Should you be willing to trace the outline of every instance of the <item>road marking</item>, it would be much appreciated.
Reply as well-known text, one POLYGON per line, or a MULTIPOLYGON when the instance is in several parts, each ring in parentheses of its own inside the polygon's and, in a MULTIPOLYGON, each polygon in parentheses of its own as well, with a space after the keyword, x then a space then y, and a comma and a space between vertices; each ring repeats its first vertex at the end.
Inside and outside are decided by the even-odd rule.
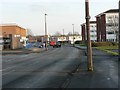
POLYGON ((1 70, 4 71, 8 69, 16 67, 17 66, 11 66, 13 67, 8 67, 4 69, 1 70))
POLYGON ((8 72, 7 72, 1 75, 3 75, 3 76, 12 72, 13 72, 13 70, 8 72))
POLYGON ((20 56, 23 57, 27 57, 29 55, 22 55, 24 56, 20 56))

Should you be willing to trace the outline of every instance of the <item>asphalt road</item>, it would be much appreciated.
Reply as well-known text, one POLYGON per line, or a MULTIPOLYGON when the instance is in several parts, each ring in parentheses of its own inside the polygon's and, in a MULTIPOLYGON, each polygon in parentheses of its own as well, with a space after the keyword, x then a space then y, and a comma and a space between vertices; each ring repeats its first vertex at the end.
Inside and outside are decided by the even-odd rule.
POLYGON ((55 48, 39 53, 35 53, 20 55, 7 55, 2 57, 2 78, 3 88, 62 88, 66 87, 66 86, 70 76, 71 77, 73 72, 75 72, 78 67, 79 66, 82 54, 84 54, 82 51, 76 48, 70 47, 64 47, 66 46, 59 48, 55 48))

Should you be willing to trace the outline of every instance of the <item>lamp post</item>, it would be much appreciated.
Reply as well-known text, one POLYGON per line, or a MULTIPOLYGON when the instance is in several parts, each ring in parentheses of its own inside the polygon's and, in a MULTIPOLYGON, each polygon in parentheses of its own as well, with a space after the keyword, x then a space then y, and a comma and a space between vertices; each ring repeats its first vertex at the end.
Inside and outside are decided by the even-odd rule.
POLYGON ((91 46, 90 33, 90 23, 89 19, 90 21, 89 10, 89 0, 85 0, 85 4, 86 16, 86 23, 87 37, 87 52, 88 66, 88 71, 93 71, 93 67, 92 58, 92 50, 91 46))
POLYGON ((63 37, 62 44, 64 44, 64 28, 63 31, 63 37))
POLYGON ((119 62, 120 60, 120 0, 119 1, 119 62))
POLYGON ((73 26, 73 48, 74 46, 74 24, 72 24, 73 26))
POLYGON ((46 18, 47 14, 45 14, 45 33, 46 43, 45 48, 46 46, 46 51, 48 50, 48 46, 47 39, 48 41, 47 31, 47 27, 46 18))

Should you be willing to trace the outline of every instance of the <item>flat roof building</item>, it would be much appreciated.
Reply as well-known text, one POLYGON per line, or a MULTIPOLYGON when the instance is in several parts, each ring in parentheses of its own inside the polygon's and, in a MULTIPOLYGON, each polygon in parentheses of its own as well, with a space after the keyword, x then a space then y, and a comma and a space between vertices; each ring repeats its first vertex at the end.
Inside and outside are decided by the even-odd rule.
POLYGON ((106 41, 113 42, 118 42, 118 26, 119 18, 118 20, 119 16, 119 9, 111 9, 106 11, 102 13, 101 13, 96 16, 97 28, 97 41, 99 42, 103 41, 102 42, 106 41))
MULTIPOLYGON (((96 26, 96 21, 90 21, 90 38, 92 42, 96 42, 97 40, 97 32, 96 29, 97 31, 96 26)), ((86 23, 83 23, 81 26, 81 30, 82 38, 82 42, 85 43, 87 39, 87 34, 86 27, 86 23)))
POLYGON ((0 25, 0 34, 1 42, 0 43, 2 43, 3 47, 3 49, 16 49, 21 48, 26 45, 26 29, 23 28, 15 24, 4 24, 0 25))

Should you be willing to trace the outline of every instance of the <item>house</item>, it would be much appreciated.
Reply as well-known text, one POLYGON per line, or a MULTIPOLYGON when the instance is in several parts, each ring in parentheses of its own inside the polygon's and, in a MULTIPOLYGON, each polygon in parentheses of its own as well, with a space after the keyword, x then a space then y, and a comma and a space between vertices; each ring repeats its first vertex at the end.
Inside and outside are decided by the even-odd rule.
POLYGON ((61 42, 65 42, 63 43, 68 42, 68 37, 66 35, 62 35, 57 37, 57 41, 61 42))
POLYGON ((47 39, 48 43, 50 38, 49 37, 51 36, 47 35, 37 35, 39 36, 35 36, 35 37, 38 43, 39 42, 45 43, 46 41, 46 37, 47 39))
POLYGON ((75 34, 74 36, 72 35, 66 35, 52 36, 50 37, 50 41, 53 40, 54 41, 58 41, 62 43, 68 43, 73 44, 73 38, 74 38, 74 44, 77 40, 78 42, 82 41, 82 39, 81 35, 78 34, 78 35, 75 34))
POLYGON ((83 41, 82 40, 82 36, 80 35, 68 35, 68 41, 72 44, 73 44, 78 41, 79 42, 83 41))
POLYGON ((53 35, 55 36, 50 36, 49 40, 50 38, 50 41, 57 41, 61 43, 65 43, 68 42, 68 36, 64 35, 53 35))

